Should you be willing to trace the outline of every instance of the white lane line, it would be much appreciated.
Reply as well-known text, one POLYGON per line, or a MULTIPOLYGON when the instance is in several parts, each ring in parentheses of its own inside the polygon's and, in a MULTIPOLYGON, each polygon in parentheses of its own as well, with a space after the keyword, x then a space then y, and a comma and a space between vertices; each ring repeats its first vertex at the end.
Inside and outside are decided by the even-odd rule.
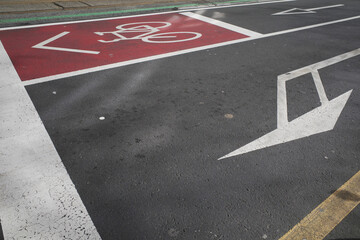
POLYGON ((58 47, 44 46, 46 45, 70 33, 70 32, 65 31, 40 43, 33 46, 32 48, 42 49, 59 51, 74 52, 78 53, 93 54, 98 54, 101 52, 96 51, 82 50, 78 49, 74 49, 58 47))
POLYGON ((198 20, 215 25, 232 31, 252 37, 257 37, 263 35, 263 34, 256 32, 240 27, 227 23, 214 19, 204 16, 195 13, 189 12, 183 12, 181 14, 198 20))
POLYGON ((16 29, 33 28, 37 27, 50 26, 60 25, 67 24, 71 24, 89 22, 93 22, 118 19, 130 18, 148 16, 160 15, 174 13, 178 13, 192 11, 203 10, 220 9, 234 7, 240 7, 258 5, 262 5, 278 3, 292 2, 297 0, 279 0, 277 1, 273 1, 254 3, 242 4, 238 4, 222 6, 206 7, 198 8, 194 7, 193 9, 187 9, 175 11, 172 11, 157 13, 142 14, 126 16, 117 17, 103 18, 98 19, 82 20, 77 21, 61 22, 56 23, 38 24, 34 25, 22 26, 11 27, 1 28, 0 31, 16 29))
POLYGON ((45 82, 51 81, 64 78, 90 73, 129 65, 144 62, 165 58, 198 51, 229 45, 259 39, 280 35, 295 32, 334 24, 353 20, 360 19, 360 15, 352 17, 333 21, 331 21, 302 27, 280 31, 262 35, 255 37, 251 37, 215 44, 194 48, 163 54, 156 55, 127 61, 106 65, 65 73, 26 81, 23 82, 24 85, 30 85, 45 82))
POLYGON ((311 11, 325 9, 332 8, 341 7, 345 5, 343 4, 336 4, 338 5, 334 5, 319 7, 306 9, 306 10, 310 10, 311 11))
POLYGON ((34 106, 12 64, 1 42, 0 43, 0 152, 0 211, 1 223, 5 239, 85 239, 101 239, 66 170, 34 106))
POLYGON ((284 30, 272 33, 266 34, 264 34, 264 37, 268 37, 285 34, 300 31, 315 28, 333 24, 345 22, 358 19, 360 18, 360 15, 342 19, 327 22, 316 24, 306 26, 292 29, 284 30))

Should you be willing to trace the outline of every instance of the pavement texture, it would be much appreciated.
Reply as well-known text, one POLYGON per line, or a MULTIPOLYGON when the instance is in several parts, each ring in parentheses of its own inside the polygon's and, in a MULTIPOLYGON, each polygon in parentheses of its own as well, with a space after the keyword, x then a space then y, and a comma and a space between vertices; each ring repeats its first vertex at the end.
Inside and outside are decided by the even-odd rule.
MULTIPOLYGON (((355 57, 319 70, 327 96, 331 100, 348 91, 353 91, 334 129, 330 131, 219 161, 217 159, 277 128, 277 76, 357 49, 360 41, 360 19, 348 21, 194 52, 54 80, 25 86, 27 91, 62 161, 102 239, 218 239, 279 239, 356 173, 360 170, 360 80, 360 57, 355 57)), ((300 0, 262 5, 230 7, 191 11, 191 12, 263 34, 267 34, 356 16, 360 9, 360 1, 328 0, 318 1, 300 0), (313 14, 278 16, 272 14, 294 8, 304 9, 344 3, 342 7, 323 10, 313 14)), ((322 105, 313 81, 309 73, 287 83, 289 122, 322 105)), ((358 205, 324 240, 360 239, 360 207, 358 205)), ((55 9, 98 6, 99 1, 74 1, 41 3, 54 5, 55 9)), ((175 12, 161 17, 170 20, 177 16, 175 12)), ((357 194, 354 200, 345 197, 346 201, 359 201, 357 194)), ((12 43, 4 41, 5 50, 12 43)))

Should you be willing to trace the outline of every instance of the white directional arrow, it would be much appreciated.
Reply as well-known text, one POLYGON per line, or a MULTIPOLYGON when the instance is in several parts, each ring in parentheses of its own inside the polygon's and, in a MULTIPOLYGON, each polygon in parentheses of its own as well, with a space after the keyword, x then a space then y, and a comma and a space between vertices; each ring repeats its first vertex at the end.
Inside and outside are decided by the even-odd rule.
POLYGON ((288 15, 299 14, 316 13, 316 10, 318 10, 332 8, 341 7, 345 5, 343 4, 338 4, 336 5, 326 6, 314 8, 303 9, 301 8, 294 8, 290 9, 280 12, 272 14, 273 15, 288 15))
POLYGON ((32 47, 33 48, 43 49, 50 50, 60 51, 71 52, 79 53, 92 54, 98 54, 101 52, 95 51, 84 50, 78 49, 64 48, 60 47, 56 47, 46 46, 48 44, 70 33, 71 32, 63 32, 59 34, 38 44, 32 47))
POLYGON ((346 103, 352 92, 351 90, 341 95, 334 99, 329 101, 327 97, 318 72, 319 69, 326 67, 356 56, 360 54, 360 48, 355 50, 332 58, 282 75, 278 76, 277 118, 278 127, 273 131, 234 151, 218 159, 219 160, 272 146, 310 136, 316 134, 332 130, 334 127, 346 103), (288 119, 287 105, 286 88, 286 82, 293 79, 311 72, 321 102, 321 106, 289 122, 288 119))

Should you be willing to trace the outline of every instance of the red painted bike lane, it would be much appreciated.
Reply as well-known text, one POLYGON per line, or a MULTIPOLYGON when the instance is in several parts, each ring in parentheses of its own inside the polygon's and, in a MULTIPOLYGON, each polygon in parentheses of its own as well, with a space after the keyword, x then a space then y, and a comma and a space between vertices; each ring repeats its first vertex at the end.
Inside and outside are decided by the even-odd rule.
POLYGON ((35 27, 0 31, 0 38, 22 81, 35 79, 102 66, 147 57, 215 44, 245 38, 249 36, 190 17, 177 13, 133 17, 105 20, 48 26, 39 26, 35 27))

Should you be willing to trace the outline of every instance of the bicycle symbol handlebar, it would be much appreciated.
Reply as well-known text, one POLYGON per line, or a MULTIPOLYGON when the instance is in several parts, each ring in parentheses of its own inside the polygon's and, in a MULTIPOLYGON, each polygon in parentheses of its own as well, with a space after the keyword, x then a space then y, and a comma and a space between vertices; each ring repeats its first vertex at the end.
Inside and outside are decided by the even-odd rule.
POLYGON ((160 29, 165 28, 171 26, 171 23, 167 22, 136 22, 134 23, 129 23, 117 26, 116 29, 118 29, 117 31, 109 32, 95 32, 96 35, 102 36, 110 34, 114 36, 115 38, 111 40, 98 40, 99 42, 106 43, 111 43, 120 41, 125 40, 134 40, 139 39, 144 42, 151 43, 172 43, 188 41, 193 40, 200 38, 202 34, 195 32, 168 32, 158 33, 160 29), (133 37, 127 37, 123 35, 126 33, 140 33, 133 37))

